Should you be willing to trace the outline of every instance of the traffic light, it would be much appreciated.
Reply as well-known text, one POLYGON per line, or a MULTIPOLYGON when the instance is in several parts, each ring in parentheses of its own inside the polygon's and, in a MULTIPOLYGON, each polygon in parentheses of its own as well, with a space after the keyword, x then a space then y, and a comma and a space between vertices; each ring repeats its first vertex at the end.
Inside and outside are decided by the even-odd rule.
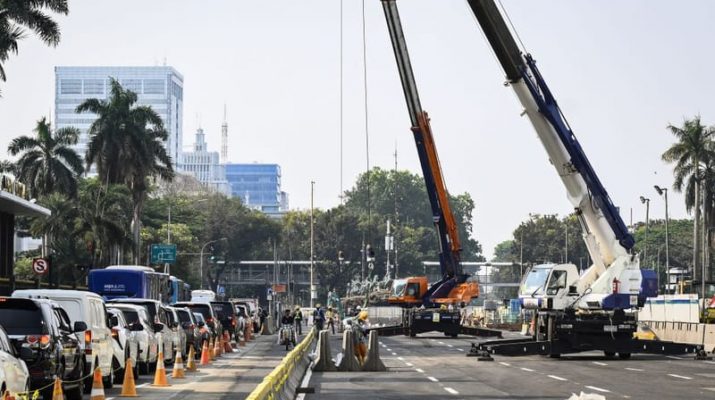
POLYGON ((367 255, 367 261, 369 262, 373 262, 375 259, 375 253, 371 245, 368 244, 366 247, 367 255))
POLYGON ((339 251, 338 252, 338 260, 339 262, 343 262, 345 258, 344 259, 344 254, 342 250, 341 250, 339 251))

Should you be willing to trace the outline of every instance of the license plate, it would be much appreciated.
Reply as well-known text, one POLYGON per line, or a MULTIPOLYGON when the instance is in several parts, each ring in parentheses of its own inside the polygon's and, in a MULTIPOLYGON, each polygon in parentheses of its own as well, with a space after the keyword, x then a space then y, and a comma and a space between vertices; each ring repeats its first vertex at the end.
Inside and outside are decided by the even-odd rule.
POLYGON ((616 325, 604 325, 603 329, 605 333, 606 332, 617 332, 617 330, 618 330, 616 325))
POLYGON ((435 323, 440 322, 440 314, 438 313, 433 313, 432 317, 432 321, 435 322, 435 323))

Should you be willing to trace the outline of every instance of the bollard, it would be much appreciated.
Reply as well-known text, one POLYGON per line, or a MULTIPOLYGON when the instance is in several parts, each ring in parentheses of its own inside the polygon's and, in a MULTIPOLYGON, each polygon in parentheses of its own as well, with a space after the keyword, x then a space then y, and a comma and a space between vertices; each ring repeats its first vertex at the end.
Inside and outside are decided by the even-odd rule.
POLYGON ((323 372, 328 371, 336 371, 337 369, 332 359, 332 355, 329 340, 329 335, 328 331, 319 331, 319 337, 316 348, 316 358, 314 362, 313 371, 323 372))
POLYGON ((387 369, 384 364, 381 360, 379 354, 378 334, 375 330, 369 332, 369 341, 367 354, 364 365, 362 367, 363 371, 377 372, 382 371, 386 371, 387 369))
POLYGON ((361 367, 355 355, 354 350, 354 345, 353 334, 352 330, 346 330, 343 335, 342 348, 343 346, 343 356, 338 365, 337 366, 338 371, 349 372, 356 371, 360 371, 361 367))

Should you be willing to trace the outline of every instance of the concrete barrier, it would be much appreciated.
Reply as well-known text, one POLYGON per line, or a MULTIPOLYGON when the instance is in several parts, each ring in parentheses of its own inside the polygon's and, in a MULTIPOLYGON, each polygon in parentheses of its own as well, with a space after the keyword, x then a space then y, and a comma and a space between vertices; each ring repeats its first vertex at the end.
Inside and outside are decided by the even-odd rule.
POLYGON ((692 344, 704 344, 704 349, 713 352, 715 349, 715 325, 711 324, 664 321, 639 321, 648 326, 657 336, 660 340, 692 344))
POLYGON ((359 371, 362 369, 354 353, 354 347, 353 334, 352 330, 347 330, 343 333, 342 350, 343 350, 342 357, 337 366, 338 371, 348 372, 359 371))
POLYGON ((366 358, 362 368, 363 371, 378 372, 382 371, 386 371, 387 369, 381 360, 379 354, 378 333, 375 331, 370 331, 368 349, 366 358))
POLYGON ((316 349, 316 358, 314 361, 313 371, 323 372, 328 371, 336 371, 337 369, 332 359, 332 355, 329 341, 330 335, 328 331, 320 331, 316 349))

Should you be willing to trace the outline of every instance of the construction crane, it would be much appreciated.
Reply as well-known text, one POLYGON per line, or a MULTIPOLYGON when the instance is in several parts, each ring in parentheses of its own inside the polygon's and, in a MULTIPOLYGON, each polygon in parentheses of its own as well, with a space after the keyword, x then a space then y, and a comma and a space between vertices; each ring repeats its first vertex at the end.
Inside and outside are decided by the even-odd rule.
POLYGON ((393 48, 411 123, 411 128, 417 149, 438 241, 441 277, 437 282, 430 284, 425 276, 398 279, 394 281, 391 295, 388 299, 388 303, 406 307, 401 328, 408 334, 412 336, 422 332, 439 331, 455 338, 460 332, 473 334, 478 333, 497 335, 494 331, 467 332, 460 325, 460 313, 457 307, 440 307, 444 305, 458 305, 469 302, 479 294, 479 283, 463 272, 461 262, 461 246, 457 224, 449 203, 448 194, 444 180, 432 132, 428 115, 422 108, 397 7, 395 0, 381 0, 393 48))
POLYGON ((514 91, 545 149, 550 160, 566 189, 567 196, 581 225, 586 246, 593 263, 581 276, 574 264, 547 264, 534 266, 525 277, 521 286, 520 295, 524 308, 533 309, 535 314, 535 330, 533 338, 488 342, 473 346, 471 354, 487 358, 492 354, 517 355, 542 354, 556 357, 562 354, 594 350, 599 350, 610 356, 617 354, 622 358, 629 358, 632 353, 644 352, 661 353, 694 353, 698 346, 658 341, 641 341, 633 338, 637 328, 637 309, 644 304, 646 298, 657 296, 657 280, 653 270, 640 270, 638 255, 633 252, 634 240, 589 161, 531 55, 522 53, 494 0, 468 0, 469 5, 506 75, 507 83, 514 91))

